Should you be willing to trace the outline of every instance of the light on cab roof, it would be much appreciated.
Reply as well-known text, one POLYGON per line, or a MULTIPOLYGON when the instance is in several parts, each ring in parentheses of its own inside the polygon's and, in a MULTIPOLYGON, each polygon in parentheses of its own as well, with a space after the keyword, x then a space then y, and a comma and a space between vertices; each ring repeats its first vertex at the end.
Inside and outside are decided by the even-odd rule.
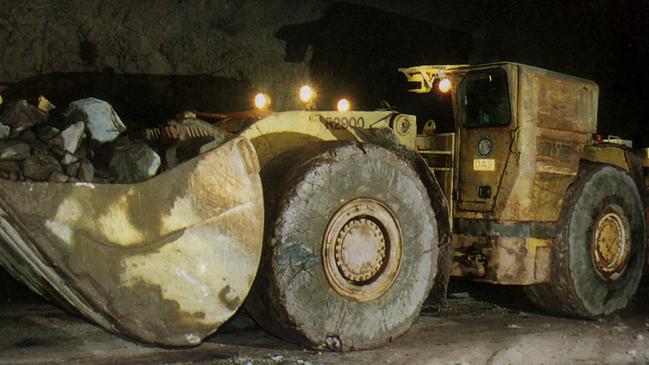
POLYGON ((439 90, 443 93, 446 93, 450 91, 452 87, 452 84, 450 80, 446 78, 442 78, 444 79, 441 79, 438 86, 439 90))

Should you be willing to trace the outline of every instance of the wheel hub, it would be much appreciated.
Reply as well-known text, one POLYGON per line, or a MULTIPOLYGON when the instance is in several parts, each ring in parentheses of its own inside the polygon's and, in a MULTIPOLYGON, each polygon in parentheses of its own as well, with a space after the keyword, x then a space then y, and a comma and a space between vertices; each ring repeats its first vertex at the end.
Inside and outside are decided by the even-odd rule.
POLYGON ((617 279, 623 272, 627 265, 630 249, 630 225, 621 208, 616 205, 611 205, 602 212, 596 221, 593 239, 593 262, 598 273, 603 279, 610 281, 617 279))
POLYGON ((359 198, 351 201, 344 205, 333 215, 326 229, 323 244, 323 264, 326 277, 332 289, 342 296, 358 302, 363 302, 375 299, 387 291, 395 280, 400 266, 403 239, 399 223, 395 215, 390 208, 378 200, 367 198, 359 198))
POLYGON ((339 233, 335 245, 335 254, 337 267, 345 278, 355 283, 363 282, 371 279, 378 273, 384 264, 386 244, 384 235, 379 226, 368 218, 359 218, 357 217, 346 223, 342 230, 339 233))

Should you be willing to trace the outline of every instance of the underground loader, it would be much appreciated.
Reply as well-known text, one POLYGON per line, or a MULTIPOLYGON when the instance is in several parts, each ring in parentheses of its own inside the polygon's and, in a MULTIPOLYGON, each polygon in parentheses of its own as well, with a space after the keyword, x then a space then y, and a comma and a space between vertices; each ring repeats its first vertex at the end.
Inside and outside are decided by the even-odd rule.
MULTIPOLYGON (((382 346, 409 330, 427 297, 443 298, 450 276, 497 284, 522 285, 533 302, 552 313, 589 318, 608 314, 625 307, 638 286, 645 260, 645 219, 643 163, 619 138, 600 138, 596 134, 598 87, 593 82, 513 62, 473 66, 417 66, 399 70, 417 86, 412 92, 450 92, 455 122, 454 133, 436 133, 432 121, 418 126, 415 116, 391 111, 293 111, 276 113, 266 110, 224 114, 194 113, 189 116, 212 121, 208 128, 195 123, 190 129, 219 130, 227 142, 204 145, 200 154, 143 183, 129 185, 26 183, 0 181, 0 261, 13 275, 38 293, 77 311, 107 330, 153 345, 193 346, 212 333, 244 303, 248 312, 266 330, 285 339, 308 346, 344 351, 382 346)), ((160 132, 146 134, 154 141, 160 132)), ((262 109, 268 98, 259 96, 262 109)))

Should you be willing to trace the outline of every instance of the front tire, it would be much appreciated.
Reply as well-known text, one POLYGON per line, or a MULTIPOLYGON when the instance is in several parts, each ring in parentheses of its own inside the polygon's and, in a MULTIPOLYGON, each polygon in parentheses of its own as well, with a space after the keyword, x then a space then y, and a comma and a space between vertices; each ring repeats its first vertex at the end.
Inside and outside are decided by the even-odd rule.
POLYGON ((429 292, 436 274, 439 250, 438 223, 426 190, 419 177, 406 161, 390 151, 374 145, 341 142, 318 144, 279 156, 262 171, 269 216, 266 225, 266 237, 261 266, 246 307, 255 320, 266 330, 285 339, 309 346, 342 351, 371 348, 386 344, 406 332, 411 326, 429 292))
POLYGON ((551 278, 549 283, 525 288, 527 295, 537 305, 551 312, 572 316, 591 318, 612 313, 625 308, 636 291, 643 272, 645 256, 645 220, 643 202, 638 188, 632 177, 624 171, 613 166, 583 162, 577 180, 568 190, 557 226, 557 233, 552 247, 551 278))

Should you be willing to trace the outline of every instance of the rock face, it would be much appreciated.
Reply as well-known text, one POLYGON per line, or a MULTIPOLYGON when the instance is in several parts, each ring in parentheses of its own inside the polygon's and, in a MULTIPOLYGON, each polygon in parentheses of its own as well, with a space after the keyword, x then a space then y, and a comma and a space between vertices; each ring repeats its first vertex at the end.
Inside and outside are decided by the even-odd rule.
MULTIPOLYGON (((114 110, 111 105, 101 100, 94 98, 85 98, 87 99, 78 100, 70 104, 69 113, 70 120, 83 122, 80 128, 77 123, 70 127, 74 129, 68 133, 69 141, 73 145, 75 135, 78 142, 83 129, 83 124, 85 124, 89 131, 92 139, 100 143, 110 142, 116 139, 122 132, 126 131, 126 127, 114 110)), ((67 141, 65 147, 69 152, 74 153, 74 151, 68 150, 67 141)), ((63 137, 67 130, 62 133, 63 137)))
POLYGON ((0 22, 0 56, 3 66, 0 70, 0 82, 14 82, 38 75, 56 72, 82 72, 112 70, 118 73, 133 74, 177 75, 210 74, 229 79, 244 80, 254 87, 262 87, 273 92, 276 105, 293 101, 294 94, 283 90, 291 90, 300 82, 308 78, 307 63, 289 63, 284 61, 284 42, 274 37, 277 30, 285 24, 313 20, 319 15, 322 5, 317 2, 304 2, 217 0, 198 2, 172 1, 150 2, 92 0, 76 3, 60 1, 37 0, 26 2, 0 0, 0 9, 9 9, 0 22))

